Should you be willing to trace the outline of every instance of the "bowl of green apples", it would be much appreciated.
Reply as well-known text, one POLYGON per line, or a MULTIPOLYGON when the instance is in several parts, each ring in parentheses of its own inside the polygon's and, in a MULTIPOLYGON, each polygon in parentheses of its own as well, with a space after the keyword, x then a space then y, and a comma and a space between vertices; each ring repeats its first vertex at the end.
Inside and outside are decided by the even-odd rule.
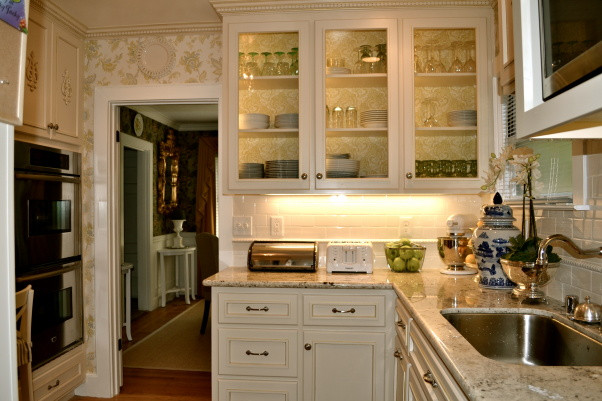
POLYGON ((413 243, 407 239, 400 239, 402 240, 386 243, 385 246, 385 254, 389 268, 395 272, 418 272, 421 270, 424 260, 426 248, 420 245, 413 243))

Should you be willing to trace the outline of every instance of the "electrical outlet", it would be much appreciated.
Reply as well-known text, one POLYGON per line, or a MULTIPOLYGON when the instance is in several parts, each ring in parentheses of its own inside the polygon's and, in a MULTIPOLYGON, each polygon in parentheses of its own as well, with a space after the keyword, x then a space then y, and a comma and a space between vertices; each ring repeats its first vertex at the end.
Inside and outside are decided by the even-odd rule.
POLYGON ((232 222, 233 226, 232 227, 232 236, 239 236, 248 237, 252 236, 252 216, 241 216, 239 217, 233 217, 232 222))
POLYGON ((412 216, 400 216, 399 221, 399 236, 407 238, 411 237, 412 220, 412 216))
POLYGON ((274 237, 283 237, 284 235, 284 228, 283 217, 281 216, 271 216, 270 219, 270 228, 271 236, 274 237))

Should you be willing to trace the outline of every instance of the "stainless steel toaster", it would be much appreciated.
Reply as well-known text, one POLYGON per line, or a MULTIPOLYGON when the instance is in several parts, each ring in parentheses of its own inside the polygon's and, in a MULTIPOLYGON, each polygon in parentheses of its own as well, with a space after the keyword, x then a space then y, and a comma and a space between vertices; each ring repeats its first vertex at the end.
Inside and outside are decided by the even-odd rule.
POLYGON ((254 271, 306 272, 311 271, 315 271, 317 267, 317 243, 306 241, 253 241, 249 247, 247 265, 248 269, 254 271))

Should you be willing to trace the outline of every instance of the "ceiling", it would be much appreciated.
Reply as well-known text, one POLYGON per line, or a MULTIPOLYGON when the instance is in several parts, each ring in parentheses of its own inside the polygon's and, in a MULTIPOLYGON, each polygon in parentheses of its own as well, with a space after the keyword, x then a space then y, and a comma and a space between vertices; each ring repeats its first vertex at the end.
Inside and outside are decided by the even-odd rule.
MULTIPOLYGON (((220 18, 207 0, 174 0, 168 3, 163 1, 148 0, 51 0, 69 15, 93 32, 145 26, 151 27, 198 24, 221 24, 220 18)), ((178 131, 217 130, 218 110, 217 104, 188 104, 182 105, 170 104, 168 105, 142 105, 129 107, 178 131)))

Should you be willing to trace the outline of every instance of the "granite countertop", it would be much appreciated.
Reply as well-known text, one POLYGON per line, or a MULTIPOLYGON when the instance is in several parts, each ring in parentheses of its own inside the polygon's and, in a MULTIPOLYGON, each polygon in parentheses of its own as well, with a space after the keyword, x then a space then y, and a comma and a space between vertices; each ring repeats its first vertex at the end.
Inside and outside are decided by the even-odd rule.
POLYGON ((475 312, 527 312, 551 316, 589 335, 602 342, 602 329, 600 325, 584 325, 572 322, 564 316, 561 303, 551 299, 548 305, 523 305, 509 296, 509 290, 480 289, 473 276, 453 276, 441 274, 438 269, 425 269, 419 273, 395 273, 386 268, 375 268, 373 274, 329 274, 323 267, 312 273, 251 272, 245 267, 230 267, 203 281, 203 285, 224 287, 371 289, 392 289, 398 294, 401 301, 412 313, 416 321, 464 391, 471 400, 587 400, 598 401, 602 399, 602 366, 593 367, 529 366, 499 362, 482 356, 464 339, 442 315, 440 311, 459 312, 469 310, 475 312))

